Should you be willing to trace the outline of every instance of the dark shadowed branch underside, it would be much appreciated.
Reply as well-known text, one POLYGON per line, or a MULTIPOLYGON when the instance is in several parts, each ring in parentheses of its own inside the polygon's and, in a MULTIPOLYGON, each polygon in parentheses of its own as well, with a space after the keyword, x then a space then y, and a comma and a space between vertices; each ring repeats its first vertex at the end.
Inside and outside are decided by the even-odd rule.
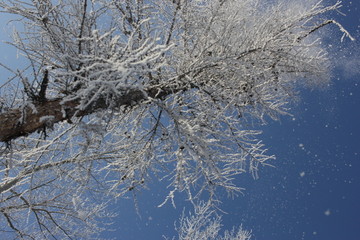
POLYGON ((65 100, 61 98, 52 99, 40 102, 32 102, 22 108, 12 109, 4 113, 0 113, 0 124, 1 128, 0 137, 0 142, 7 142, 22 136, 26 136, 44 128, 63 121, 67 120, 70 122, 72 117, 80 117, 85 116, 100 110, 109 109, 110 103, 112 108, 119 108, 123 106, 130 106, 144 100, 148 97, 157 98, 162 98, 175 91, 179 91, 180 89, 175 90, 154 88, 143 91, 139 89, 129 89, 122 95, 115 98, 111 103, 107 102, 105 98, 99 98, 85 109, 79 109, 81 101, 80 99, 70 100, 65 100))

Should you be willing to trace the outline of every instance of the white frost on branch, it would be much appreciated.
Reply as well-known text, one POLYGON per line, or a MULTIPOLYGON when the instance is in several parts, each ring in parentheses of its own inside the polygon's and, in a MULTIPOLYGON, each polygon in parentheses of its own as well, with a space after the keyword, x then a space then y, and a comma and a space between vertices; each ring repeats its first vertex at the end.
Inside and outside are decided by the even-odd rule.
POLYGON ((225 229, 224 235, 220 235, 221 225, 221 217, 217 215, 215 211, 211 209, 211 204, 209 203, 201 202, 195 206, 194 213, 189 213, 189 216, 187 216, 183 213, 182 217, 180 220, 179 226, 177 226, 177 230, 179 235, 178 238, 180 240, 251 240, 251 231, 244 230, 240 225, 236 230, 235 228, 230 231, 225 229))
MULTIPOLYGON (((0 228, 5 238, 51 239, 55 238, 86 239, 102 229, 97 220, 107 216, 103 210, 109 199, 124 197, 143 187, 155 177, 168 183, 168 194, 161 206, 170 200, 175 206, 174 195, 182 191, 193 204, 206 197, 211 204, 216 204, 218 190, 226 190, 231 197, 244 190, 238 182, 240 174, 251 173, 256 179, 260 167, 268 165, 275 157, 268 153, 260 137, 261 131, 255 130, 259 125, 289 113, 289 103, 294 100, 299 86, 314 86, 328 83, 331 67, 326 47, 321 42, 321 29, 335 23, 350 40, 352 36, 336 21, 327 19, 326 14, 339 8, 340 2, 325 7, 322 2, 303 1, 213 0, 194 1, 184 0, 110 1, 106 0, 78 1, 67 0, 53 1, 0 0, 0 6, 6 11, 21 17, 25 30, 14 34, 14 46, 27 58, 30 67, 18 72, 14 79, 23 78, 24 92, 14 87, 15 96, 6 98, 9 106, 18 107, 22 114, 16 126, 25 122, 25 107, 30 107, 35 114, 37 105, 47 104, 44 98, 41 102, 24 103, 23 96, 33 95, 34 100, 41 89, 46 91, 46 98, 60 99, 62 104, 70 103, 76 109, 59 109, 64 118, 71 117, 67 122, 56 123, 45 140, 34 133, 3 145, 0 152, 0 221, 5 223, 0 228), (30 227, 26 219, 35 221, 30 227), (89 195, 98 201, 90 202, 89 195)), ((183 219, 180 225, 182 239, 199 239, 203 236, 219 237, 220 219, 209 210, 209 206, 203 204, 195 209, 204 221, 194 216, 183 219)), ((216 239, 249 239, 251 234, 240 229, 216 239)), ((56 121, 52 116, 41 116, 40 122, 56 121)))
POLYGON ((41 116, 39 120, 41 123, 45 123, 52 122, 53 121, 55 117, 53 116, 43 116, 42 117, 41 116))

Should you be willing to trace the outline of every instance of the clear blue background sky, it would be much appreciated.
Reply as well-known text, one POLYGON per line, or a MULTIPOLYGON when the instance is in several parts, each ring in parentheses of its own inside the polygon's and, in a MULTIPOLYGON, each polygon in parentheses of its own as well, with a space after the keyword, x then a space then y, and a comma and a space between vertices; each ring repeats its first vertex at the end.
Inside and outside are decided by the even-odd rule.
MULTIPOLYGON (((342 12, 347 13, 346 17, 334 13, 335 18, 358 39, 354 44, 347 40, 340 46, 340 34, 331 36, 334 46, 345 48, 334 59, 339 66, 334 73, 332 83, 327 89, 321 90, 302 89, 301 101, 292 108, 293 117, 283 117, 280 122, 269 122, 268 126, 263 127, 263 139, 272 154, 277 155, 277 160, 273 162, 275 168, 263 168, 260 172, 260 179, 254 181, 249 174, 239 177, 239 185, 246 188, 245 194, 234 199, 227 199, 224 194, 222 209, 228 213, 223 216, 224 229, 229 229, 242 223, 244 228, 253 230, 253 240, 333 240, 337 239, 356 240, 360 239, 360 75, 359 47, 360 35, 360 0, 344 0, 342 12), (351 60, 341 67, 343 57, 351 60)), ((181 214, 185 205, 191 210, 190 206, 184 203, 181 195, 176 196, 177 209, 168 204, 161 208, 156 207, 163 201, 166 194, 165 183, 154 182, 149 185, 149 190, 137 193, 140 215, 135 210, 133 199, 121 199, 113 208, 119 215, 111 227, 115 230, 102 236, 121 240, 162 239, 162 235, 170 237, 175 236, 174 223, 181 214)), ((19 65, 15 51, 0 43, 1 60, 10 66, 19 65)), ((7 39, 6 33, 10 32, 2 15, 0 19, 3 24, 1 39, 7 39)), ((0 73, 0 86, 6 77, 1 68, 0 73)))

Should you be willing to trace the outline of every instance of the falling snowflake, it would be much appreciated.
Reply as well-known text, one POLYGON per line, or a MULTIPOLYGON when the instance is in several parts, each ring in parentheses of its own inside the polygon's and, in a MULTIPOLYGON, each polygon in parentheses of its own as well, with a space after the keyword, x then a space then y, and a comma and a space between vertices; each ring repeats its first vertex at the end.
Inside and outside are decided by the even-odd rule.
POLYGON ((330 216, 331 212, 328 208, 324 213, 326 216, 330 216))

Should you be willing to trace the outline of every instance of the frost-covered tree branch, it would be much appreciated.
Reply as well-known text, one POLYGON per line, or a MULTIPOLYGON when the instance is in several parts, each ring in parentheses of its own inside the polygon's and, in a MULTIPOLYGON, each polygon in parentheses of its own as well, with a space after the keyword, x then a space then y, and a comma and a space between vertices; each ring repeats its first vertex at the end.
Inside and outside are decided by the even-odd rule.
POLYGON ((0 222, 0 230, 7 236, 29 239, 65 238, 72 239, 87 238, 100 229, 99 219, 108 217, 104 209, 110 198, 127 196, 132 190, 141 189, 153 177, 169 182, 169 192, 163 203, 174 202, 175 193, 184 192, 193 204, 205 196, 212 204, 217 202, 217 190, 224 189, 232 196, 242 190, 235 177, 248 171, 256 177, 259 168, 275 157, 267 153, 255 125, 288 113, 288 107, 298 88, 304 85, 316 86, 328 82, 331 65, 328 59, 327 48, 321 44, 321 31, 333 25, 351 39, 350 35, 336 20, 328 19, 326 14, 341 7, 340 1, 330 6, 292 1, 271 3, 255 0, 196 1, 182 0, 117 1, 97 0, 52 0, 40 1, 0 0, 1 11, 13 14, 24 28, 14 32, 11 44, 22 54, 28 65, 22 69, 0 65, 12 75, 0 88, 0 222))
POLYGON ((182 215, 177 230, 179 235, 178 238, 180 240, 251 240, 251 231, 243 230, 241 225, 238 229, 225 230, 224 235, 220 235, 221 225, 221 217, 216 214, 214 210, 211 209, 211 204, 209 203, 200 202, 200 203, 195 205, 194 209, 194 213, 189 213, 189 216, 182 215))

